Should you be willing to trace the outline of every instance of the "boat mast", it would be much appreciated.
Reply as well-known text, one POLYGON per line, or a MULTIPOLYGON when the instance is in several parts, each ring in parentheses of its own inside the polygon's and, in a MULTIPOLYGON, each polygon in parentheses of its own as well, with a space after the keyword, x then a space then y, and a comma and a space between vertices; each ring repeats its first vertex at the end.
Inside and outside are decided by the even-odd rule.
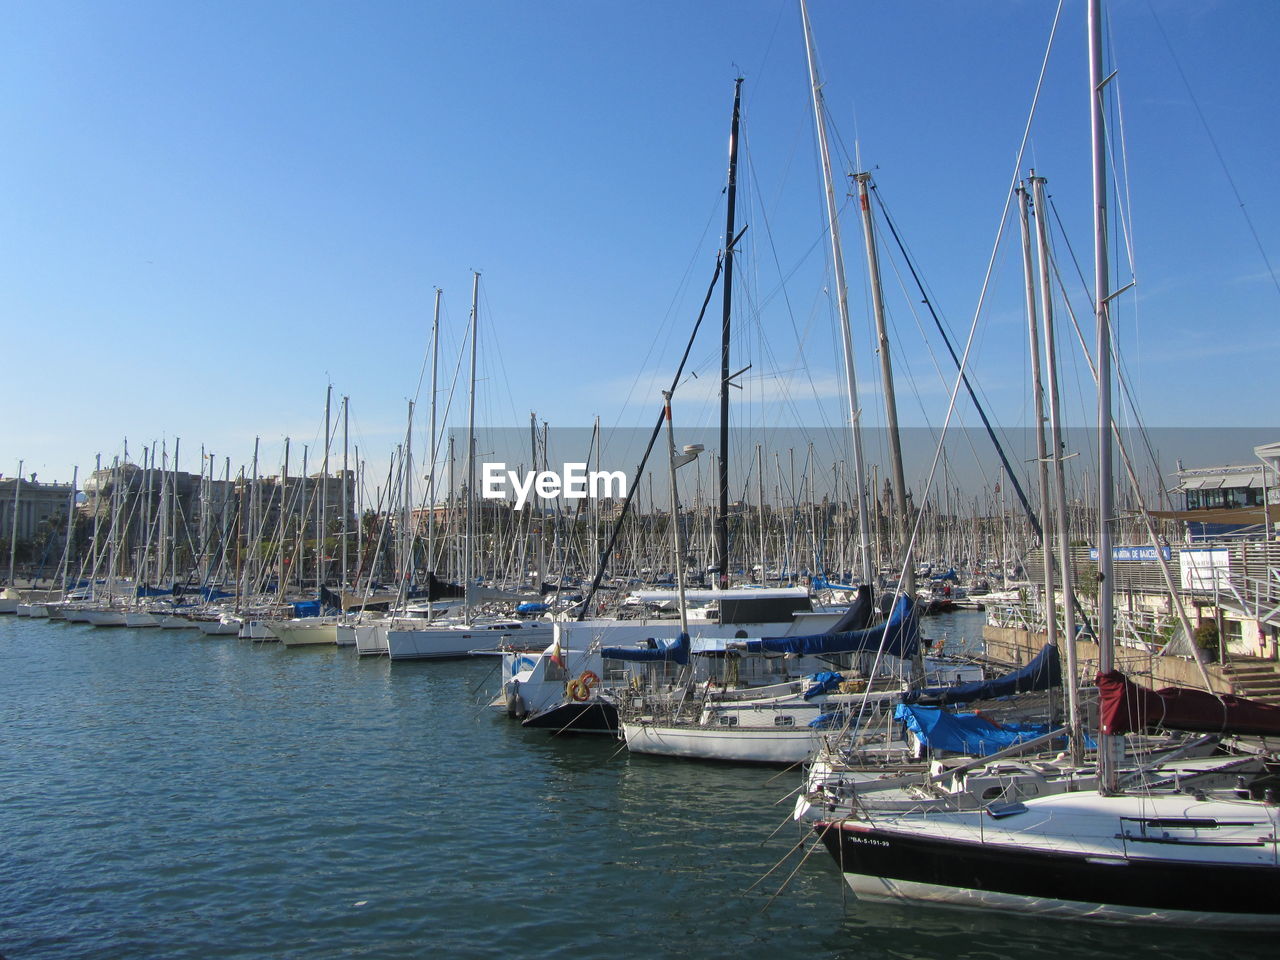
POLYGON ((467 451, 464 556, 464 619, 469 625, 472 615, 471 597, 474 591, 474 543, 475 525, 473 505, 474 501, 475 465, 475 398, 478 322, 478 295, 479 273, 474 271, 471 310, 470 383, 468 407, 468 444, 467 451))
MULTIPOLYGON (((259 540, 259 532, 262 521, 261 510, 261 485, 258 473, 260 437, 255 437, 252 464, 249 495, 249 510, 246 543, 251 544, 259 540)), ((257 580, 266 581, 261 573, 262 565, 265 561, 259 558, 256 549, 245 566, 247 572, 243 591, 238 585, 238 592, 248 593, 247 586, 251 575, 257 580)), ((281 481, 281 518, 285 516, 284 509, 288 468, 288 438, 285 440, 285 455, 281 481)), ((276 570, 281 584, 281 598, 283 594, 284 571, 276 570)), ((282 524, 281 531, 282 550, 285 528, 282 524)))
POLYGON ((341 504, 342 518, 341 579, 340 592, 348 588, 348 547, 350 506, 348 485, 349 481, 349 396, 342 397, 343 422, 343 458, 341 492, 341 504))
MULTIPOLYGON (((427 555, 426 568, 430 573, 435 571, 435 514, 437 494, 436 482, 437 452, 437 372, 439 321, 442 291, 438 286, 435 291, 432 332, 431 400, 429 418, 429 436, 428 443, 429 465, 427 476, 428 487, 427 496, 428 503, 427 522, 427 555)), ((428 618, 432 614, 428 602, 428 618)))
POLYGON ((736 181, 740 111, 740 90, 744 78, 735 79, 735 91, 731 129, 727 191, 721 351, 720 414, 718 461, 718 508, 716 520, 716 548, 719 586, 723 589, 729 586, 728 526, 728 494, 729 392, 731 377, 729 368, 735 227, 736 181))
MULTIPOLYGON (((1087 0, 1090 79, 1096 330, 1096 350, 1098 377, 1098 408, 1097 421, 1099 458, 1097 536, 1099 673, 1108 673, 1114 668, 1114 599, 1112 533, 1110 526, 1114 510, 1111 393, 1112 366, 1109 309, 1110 302, 1107 235, 1107 191, 1105 161, 1105 125, 1103 91, 1110 78, 1103 75, 1101 31, 1101 0, 1087 0)), ((1116 788, 1116 772, 1111 737, 1100 732, 1098 749, 1099 787, 1101 792, 1112 793, 1116 788)))
POLYGON ((675 450, 671 406, 671 391, 662 391, 668 444, 668 458, 670 487, 672 548, 674 556, 674 575, 677 592, 681 640, 688 639, 688 623, 684 572, 685 558, 681 535, 680 513, 676 471, 679 466, 690 461, 696 457, 697 453, 691 453, 678 457, 675 450))
POLYGON ((413 546, 414 532, 412 522, 412 508, 413 502, 412 485, 413 473, 411 443, 415 405, 414 400, 409 400, 406 424, 406 429, 400 473, 400 518, 399 569, 400 583, 398 592, 400 603, 404 602, 412 588, 414 571, 413 546))
MULTIPOLYGON (((180 438, 175 437, 175 448, 170 479, 170 504, 169 508, 170 530, 168 549, 166 560, 169 579, 171 583, 177 579, 178 522, 179 506, 177 489, 180 446, 180 438)), ((185 534, 187 529, 185 516, 183 516, 183 529, 185 534)))
POLYGON ((874 585, 874 569, 871 550, 870 513, 866 483, 855 367, 849 318, 847 291, 838 220, 838 214, 833 184, 822 94, 810 24, 804 0, 800 0, 815 121, 824 184, 837 302, 840 320, 850 424, 852 433, 852 457, 858 509, 858 524, 861 552, 861 575, 863 584, 874 585))
MULTIPOLYGON (((283 603, 290 571, 285 559, 285 552, 293 508, 293 500, 289 495, 290 437, 285 437, 280 489, 280 516, 279 531, 280 541, 279 560, 277 564, 278 578, 278 602, 283 603)), ((254 466, 256 475, 257 463, 258 440, 256 437, 254 466)), ((254 484, 255 488, 259 485, 255 477, 254 484)), ((288 559, 288 564, 292 565, 292 559, 288 559)))
POLYGON ((317 596, 321 587, 327 580, 326 557, 327 551, 325 547, 328 532, 327 501, 330 450, 332 437, 331 424, 331 411, 332 383, 326 387, 325 416, 325 442, 322 460, 320 487, 320 493, 317 505, 317 535, 316 574, 317 596))
POLYGON ((764 517, 764 489, 762 444, 756 443, 757 512, 760 574, 759 581, 762 586, 767 584, 766 551, 766 537, 764 517))
POLYGON ((62 587, 62 596, 65 601, 67 595, 67 577, 69 564, 74 542, 74 531, 76 492, 78 481, 78 465, 73 470, 73 477, 67 511, 64 550, 61 567, 60 576, 62 587))
POLYGON ((1071 726, 1070 747, 1073 763, 1083 763, 1083 743, 1080 736, 1079 676, 1077 658, 1074 591, 1063 455, 1063 442, 1054 330, 1054 315, 1050 281, 1047 224, 1043 213, 1046 209, 1044 193, 1045 178, 1032 175, 1030 180, 1036 217, 1041 306, 1045 355, 1049 392, 1049 417, 1053 470, 1053 509, 1056 526, 1055 531, 1062 583, 1064 624, 1068 721, 1071 726))
POLYGON ((15 581, 15 571, 16 551, 19 511, 19 499, 24 461, 20 459, 15 483, 10 544, 8 578, 7 585, 13 588, 15 581))
POLYGON ((901 565, 905 595, 914 599, 916 591, 915 567, 910 550, 911 522, 908 511, 905 480, 889 341, 885 319, 881 279, 868 188, 870 173, 862 172, 854 175, 858 188, 859 203, 863 224, 874 318, 877 334, 886 419, 895 511, 897 515, 894 527, 901 551, 901 565))
MULTIPOLYGON (((1044 598, 1048 643, 1057 647, 1056 588, 1053 556, 1049 535, 1051 525, 1048 472, 1048 454, 1044 429, 1044 394, 1042 382, 1040 336, 1034 270, 1032 258, 1029 201, 1027 189, 1020 185, 1017 189, 1021 235, 1032 381, 1034 428, 1037 456, 1037 474, 1040 502, 1044 598)), ((1037 219, 1042 211, 1036 207, 1037 219)))

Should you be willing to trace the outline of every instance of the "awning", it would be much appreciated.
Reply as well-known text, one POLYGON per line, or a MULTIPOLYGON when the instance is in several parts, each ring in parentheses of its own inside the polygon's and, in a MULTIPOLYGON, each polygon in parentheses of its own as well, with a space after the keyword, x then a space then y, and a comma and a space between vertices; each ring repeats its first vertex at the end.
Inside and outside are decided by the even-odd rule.
MULTIPOLYGON (((1182 511, 1150 511, 1150 515, 1153 519, 1215 524, 1242 525, 1262 524, 1265 520, 1264 508, 1260 506, 1246 507, 1190 510, 1182 511)), ((1270 509, 1272 522, 1280 521, 1280 506, 1273 505, 1270 509)))
POLYGON ((1222 488, 1235 489, 1262 488, 1265 484, 1262 464, 1255 467, 1230 469, 1187 476, 1180 476, 1178 490, 1185 491, 1222 488))

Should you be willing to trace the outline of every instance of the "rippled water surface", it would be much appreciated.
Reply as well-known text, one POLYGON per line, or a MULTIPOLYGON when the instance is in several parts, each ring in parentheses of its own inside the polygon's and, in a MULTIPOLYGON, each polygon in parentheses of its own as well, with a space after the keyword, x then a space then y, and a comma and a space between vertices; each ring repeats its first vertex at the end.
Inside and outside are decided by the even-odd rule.
MULTIPOLYGON (((787 820, 795 772, 631 757, 608 738, 557 738, 522 728, 480 704, 497 687, 492 660, 393 665, 335 648, 287 649, 182 631, 112 629, 5 617, 0 622, 0 948, 6 958, 667 957, 869 958, 1121 956, 1143 948, 1175 951, 1180 958, 1263 954, 1263 940, 1111 928, 861 904, 848 897, 827 854, 792 852, 802 837, 787 820)), ((954 641, 981 623, 981 615, 961 614, 936 628, 954 641)))

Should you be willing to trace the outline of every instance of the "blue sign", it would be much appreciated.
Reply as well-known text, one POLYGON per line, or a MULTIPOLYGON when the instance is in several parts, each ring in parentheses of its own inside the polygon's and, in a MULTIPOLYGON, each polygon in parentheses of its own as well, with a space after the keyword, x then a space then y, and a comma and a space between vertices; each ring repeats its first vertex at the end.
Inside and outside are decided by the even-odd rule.
MULTIPOLYGON (((1157 548, 1150 546, 1121 546, 1112 548, 1114 561, 1125 561, 1158 562, 1157 548)), ((1159 547, 1160 555, 1168 562, 1171 558, 1171 548, 1167 546, 1159 547)), ((1098 557, 1098 552, 1096 548, 1090 548, 1090 559, 1096 561, 1098 557)))

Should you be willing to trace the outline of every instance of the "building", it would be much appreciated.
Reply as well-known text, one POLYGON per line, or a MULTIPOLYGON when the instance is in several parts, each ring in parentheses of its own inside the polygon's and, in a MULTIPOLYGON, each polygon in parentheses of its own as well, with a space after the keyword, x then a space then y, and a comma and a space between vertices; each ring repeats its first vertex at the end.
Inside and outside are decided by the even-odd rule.
MULTIPOLYGON (((38 482, 34 473, 28 478, 0 478, 0 542, 3 546, 3 555, 7 558, 10 546, 14 544, 15 498, 17 503, 16 518, 16 542, 26 547, 43 547, 42 554, 51 549, 61 552, 69 505, 73 490, 71 484, 47 483, 38 482)), ((30 555, 32 551, 24 549, 22 555, 30 555)))
POLYGON ((1178 484, 1173 492, 1183 496, 1182 510, 1157 514, 1163 519, 1176 519, 1186 523, 1186 540, 1191 541, 1222 538, 1270 539, 1274 536, 1276 519, 1280 519, 1280 441, 1254 447, 1256 463, 1177 470, 1178 484))
POLYGON ((33 540, 42 532, 41 524, 52 524, 60 529, 65 524, 72 488, 71 484, 47 483, 38 482, 34 473, 28 479, 10 478, 0 478, 0 539, 7 545, 13 537, 14 510, 15 496, 18 504, 17 515, 17 540, 22 541, 33 540))

